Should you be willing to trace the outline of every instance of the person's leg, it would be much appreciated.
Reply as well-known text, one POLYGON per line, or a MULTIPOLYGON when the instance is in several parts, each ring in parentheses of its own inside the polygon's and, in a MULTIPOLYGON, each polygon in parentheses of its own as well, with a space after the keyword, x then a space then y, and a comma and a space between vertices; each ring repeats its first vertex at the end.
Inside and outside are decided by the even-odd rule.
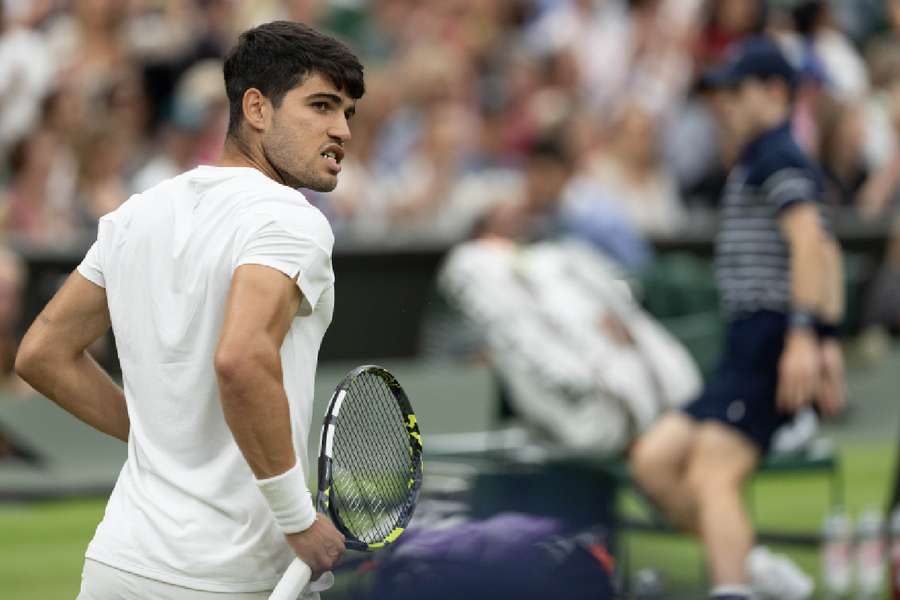
POLYGON ((671 411, 662 417, 652 429, 640 437, 631 449, 629 459, 633 477, 641 488, 674 525, 689 531, 696 531, 696 506, 686 480, 688 460, 691 455, 698 424, 690 417, 678 411, 671 411))
POLYGON ((701 538, 705 547, 710 572, 714 587, 750 584, 745 562, 754 542, 754 531, 743 502, 742 491, 743 484, 753 473, 761 456, 757 446, 741 433, 721 423, 710 421, 699 426, 688 468, 687 480, 697 507, 697 521, 701 538))

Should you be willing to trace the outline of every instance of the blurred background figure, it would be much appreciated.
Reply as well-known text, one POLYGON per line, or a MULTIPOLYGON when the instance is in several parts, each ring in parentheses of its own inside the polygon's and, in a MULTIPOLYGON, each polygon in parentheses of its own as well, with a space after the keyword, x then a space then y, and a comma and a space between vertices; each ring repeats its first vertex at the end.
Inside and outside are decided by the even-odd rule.
POLYGON ((646 235, 663 235, 676 233, 684 227, 687 216, 679 194, 677 183, 662 159, 658 117, 642 104, 642 100, 636 97, 626 97, 618 109, 606 134, 608 142, 588 159, 587 172, 601 191, 619 205, 620 211, 635 228, 646 235))

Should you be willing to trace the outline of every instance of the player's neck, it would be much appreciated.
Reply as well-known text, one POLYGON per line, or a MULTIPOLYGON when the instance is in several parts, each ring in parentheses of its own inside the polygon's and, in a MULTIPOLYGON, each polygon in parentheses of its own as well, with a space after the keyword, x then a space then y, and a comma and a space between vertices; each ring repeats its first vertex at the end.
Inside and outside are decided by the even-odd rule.
POLYGON ((216 164, 222 167, 250 167, 258 170, 271 179, 279 183, 285 183, 279 175, 277 171, 261 152, 254 152, 252 148, 244 141, 234 136, 227 136, 225 142, 222 153, 216 164))

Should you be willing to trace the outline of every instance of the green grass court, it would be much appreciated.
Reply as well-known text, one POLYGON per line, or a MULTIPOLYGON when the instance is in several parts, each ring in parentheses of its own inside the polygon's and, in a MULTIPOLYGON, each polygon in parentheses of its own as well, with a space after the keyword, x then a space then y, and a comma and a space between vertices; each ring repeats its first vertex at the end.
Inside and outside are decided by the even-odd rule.
MULTIPOLYGON (((7 505, 0 508, 0 598, 23 600, 74 599, 79 585, 83 552, 103 511, 103 499, 52 502, 26 505, 7 505)), ((820 478, 796 480, 773 478, 756 483, 756 509, 761 524, 798 529, 817 528, 826 509, 825 482, 820 478)), ((895 447, 892 441, 883 440, 874 442, 850 441, 840 444, 846 476, 846 500, 851 514, 858 514, 865 506, 883 506, 893 475, 895 447)), ((684 538, 652 534, 631 534, 629 541, 634 567, 653 566, 664 572, 672 592, 687 594, 696 589, 702 578, 702 556, 697 544, 684 538)), ((790 555, 812 573, 818 573, 818 552, 792 549, 790 555)))

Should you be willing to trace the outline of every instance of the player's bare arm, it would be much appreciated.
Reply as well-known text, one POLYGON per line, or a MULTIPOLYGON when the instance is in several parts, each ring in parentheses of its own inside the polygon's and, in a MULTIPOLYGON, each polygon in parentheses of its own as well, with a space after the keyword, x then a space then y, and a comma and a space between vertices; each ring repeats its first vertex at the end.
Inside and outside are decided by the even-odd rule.
POLYGON ((130 425, 123 391, 87 352, 87 348, 110 329, 110 319, 105 290, 74 271, 68 278, 63 286, 38 316, 25 335, 16 357, 15 371, 35 389, 82 421, 102 432, 124 441, 128 439, 130 425))
MULTIPOLYGON (((822 307, 822 291, 825 287, 826 273, 823 267, 824 257, 823 237, 818 209, 814 203, 801 203, 787 209, 780 219, 781 231, 790 248, 790 261, 792 300, 793 307, 814 314, 820 314, 822 307)), ((813 327, 790 327, 785 340, 785 348, 780 362, 777 398, 779 406, 785 411, 794 412, 812 400, 816 389, 820 370, 818 340, 813 327)))
POLYGON ((283 384, 280 348, 299 305, 299 289, 285 275, 271 268, 257 265, 243 265, 235 271, 227 303, 225 316, 215 356, 215 366, 225 418, 252 471, 260 479, 272 477, 293 467, 296 460, 292 439, 288 403, 283 384))
MULTIPOLYGON (((225 318, 215 356, 215 367, 225 419, 253 473, 259 479, 267 479, 289 471, 296 463, 288 401, 283 385, 280 348, 300 305, 300 293, 294 282, 277 270, 264 266, 248 264, 235 269, 226 306, 225 318)), ((286 536, 297 555, 309 565, 315 577, 330 569, 344 551, 343 538, 328 520, 320 515, 309 529, 286 536)))

